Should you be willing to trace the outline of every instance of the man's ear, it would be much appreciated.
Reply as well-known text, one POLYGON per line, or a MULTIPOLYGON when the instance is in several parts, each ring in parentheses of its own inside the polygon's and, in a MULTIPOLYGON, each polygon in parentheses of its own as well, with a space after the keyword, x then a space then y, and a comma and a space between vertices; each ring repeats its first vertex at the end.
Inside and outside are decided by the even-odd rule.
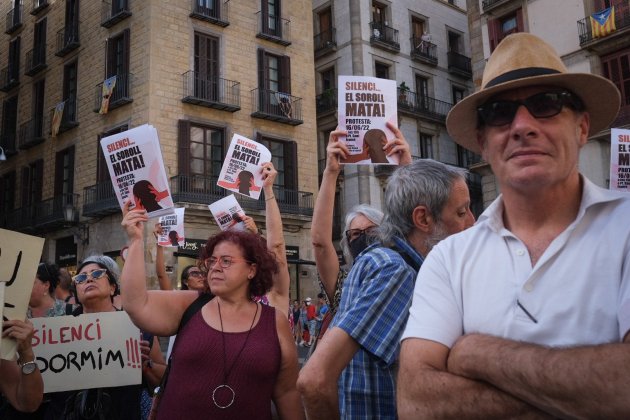
POLYGON ((412 213, 412 220, 415 227, 425 233, 429 233, 431 225, 433 222, 432 217, 429 211, 426 206, 422 205, 415 207, 412 213))

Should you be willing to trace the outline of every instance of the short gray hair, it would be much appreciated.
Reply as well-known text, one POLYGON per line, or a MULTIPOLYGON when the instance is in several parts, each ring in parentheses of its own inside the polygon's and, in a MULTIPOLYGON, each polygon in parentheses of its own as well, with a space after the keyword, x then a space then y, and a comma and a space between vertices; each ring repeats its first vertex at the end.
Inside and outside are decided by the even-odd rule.
POLYGON ((392 245, 394 235, 404 239, 415 228, 412 219, 413 212, 416 207, 422 205, 426 206, 436 222, 440 221, 442 211, 449 199, 454 182, 459 179, 466 181, 467 171, 461 168, 454 167, 429 159, 419 159, 406 166, 399 167, 390 177, 384 195, 384 202, 385 214, 379 230, 381 242, 386 245, 392 245))
POLYGON ((348 265, 352 265, 353 259, 351 254, 348 241, 346 237, 346 233, 350 228, 351 223, 357 216, 361 215, 365 217, 377 226, 381 225, 384 215, 382 211, 368 204, 360 204, 353 207, 345 216, 345 223, 342 236, 340 243, 345 260, 348 265))

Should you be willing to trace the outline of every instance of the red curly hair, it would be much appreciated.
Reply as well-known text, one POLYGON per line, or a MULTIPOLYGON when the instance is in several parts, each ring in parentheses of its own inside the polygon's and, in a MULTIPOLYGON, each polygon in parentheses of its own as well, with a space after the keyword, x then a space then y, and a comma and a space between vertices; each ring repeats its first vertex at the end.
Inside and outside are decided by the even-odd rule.
POLYGON ((271 288, 273 284, 273 275, 278 272, 278 266, 275 255, 267 249, 267 245, 264 239, 257 234, 246 231, 227 230, 210 237, 201 251, 198 263, 199 268, 203 271, 206 271, 204 262, 211 257, 215 247, 220 243, 225 241, 230 242, 240 247, 246 260, 256 264, 256 275, 249 281, 249 292, 250 296, 261 296, 266 294, 271 288))

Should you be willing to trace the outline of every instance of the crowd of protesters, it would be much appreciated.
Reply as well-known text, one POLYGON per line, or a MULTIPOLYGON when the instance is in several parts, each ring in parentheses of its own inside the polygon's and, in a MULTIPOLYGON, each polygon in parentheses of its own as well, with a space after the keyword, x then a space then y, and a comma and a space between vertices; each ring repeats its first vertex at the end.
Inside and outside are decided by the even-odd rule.
POLYGON ((504 418, 627 418, 630 414, 630 267, 630 197, 595 186, 578 171, 578 155, 590 135, 608 127, 619 110, 619 91, 611 81, 595 75, 569 72, 556 52, 544 41, 529 34, 514 34, 501 41, 485 67, 481 88, 455 105, 447 119, 447 129, 457 144, 482 155, 494 171, 502 193, 475 224, 464 170, 427 159, 412 161, 409 146, 396 125, 388 124, 395 136, 382 147, 386 155, 397 155, 400 165, 387 181, 382 211, 362 204, 348 212, 341 244, 347 264, 341 267, 332 238, 334 195, 341 160, 348 156, 341 129, 330 133, 326 164, 310 230, 321 289, 316 301, 309 297, 289 303, 289 276, 280 211, 272 189, 277 172, 272 163, 262 165, 266 231, 264 236, 250 217, 241 218, 242 227, 210 235, 196 265, 184 267, 180 290, 174 290, 165 271, 163 250, 158 247, 157 268, 160 290, 147 290, 145 231, 150 229, 146 210, 124 208, 122 224, 129 246, 122 272, 111 258, 96 254, 81 261, 69 287, 68 274, 50 262, 39 263, 29 303, 28 318, 125 311, 141 332, 143 384, 45 394, 32 345, 33 325, 27 320, 5 320, 2 335, 16 341, 18 360, 0 360, 0 391, 4 397, 2 419, 174 419, 327 419, 504 418), (161 352, 156 337, 173 337, 167 360, 161 352), (300 370, 297 354, 298 346, 310 347, 309 359, 300 370))

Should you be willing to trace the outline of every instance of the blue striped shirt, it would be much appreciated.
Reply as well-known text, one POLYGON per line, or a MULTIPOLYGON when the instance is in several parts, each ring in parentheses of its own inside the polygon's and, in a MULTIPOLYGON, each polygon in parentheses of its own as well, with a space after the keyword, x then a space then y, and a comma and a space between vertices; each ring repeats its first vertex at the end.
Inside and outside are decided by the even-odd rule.
MULTIPOLYGON (((406 323, 412 298, 417 271, 408 265, 399 253, 389 248, 374 244, 369 247, 358 256, 344 284, 340 307, 333 321, 333 326, 341 328, 361 346, 339 378, 339 406, 342 419, 396 419, 395 380, 396 363, 399 355, 400 345, 399 341, 406 323)), ((405 241, 394 237, 396 247, 409 256, 419 267, 424 259, 405 241)))

